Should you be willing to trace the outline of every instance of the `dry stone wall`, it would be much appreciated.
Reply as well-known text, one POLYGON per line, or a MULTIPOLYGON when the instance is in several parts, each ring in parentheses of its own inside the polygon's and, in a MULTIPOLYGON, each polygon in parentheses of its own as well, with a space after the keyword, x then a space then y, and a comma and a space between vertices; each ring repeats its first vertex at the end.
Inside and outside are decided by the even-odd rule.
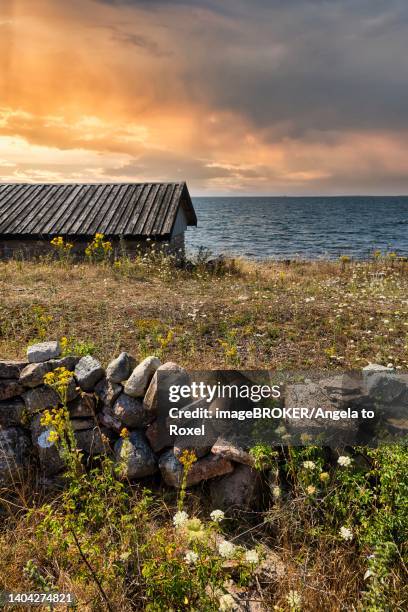
MULTIPOLYGON (((188 379, 187 371, 173 362, 161 363, 157 357, 149 356, 140 363, 124 351, 104 369, 98 360, 90 355, 82 357, 62 356, 58 342, 46 342, 29 347, 26 360, 19 361, 0 360, 0 486, 16 485, 27 466, 36 469, 45 483, 50 484, 64 472, 64 465, 55 443, 50 440, 51 428, 40 423, 43 412, 58 405, 59 399, 56 391, 44 384, 44 375, 61 367, 75 373, 67 392, 70 423, 75 436, 77 446, 83 453, 86 461, 102 454, 111 453, 120 464, 123 477, 132 480, 150 477, 161 478, 166 485, 177 488, 181 485, 182 465, 178 458, 183 450, 175 448, 170 438, 167 446, 157 433, 157 371, 170 370, 182 384, 188 379), (129 432, 123 437, 124 427, 129 432)), ((225 447, 220 446, 220 451, 210 446, 193 466, 188 478, 188 487, 216 477, 223 490, 228 483, 221 480, 232 474, 241 459, 232 453, 230 460, 225 453, 225 447)), ((247 480, 252 480, 256 473, 244 457, 242 467, 247 473, 247 480)), ((253 501, 239 491, 236 504, 244 505, 253 501)), ((228 498, 235 497, 232 488, 228 498)))
MULTIPOLYGON (((91 354, 83 357, 61 356, 61 348, 58 342, 52 341, 30 346, 25 361, 0 360, 0 486, 15 486, 27 466, 38 471, 45 482, 51 482, 64 472, 64 464, 52 439, 50 428, 42 425, 41 416, 44 411, 58 405, 59 398, 55 390, 44 384, 44 375, 63 367, 75 373, 66 391, 71 426, 79 449, 83 452, 85 461, 110 452, 121 466, 123 477, 132 480, 152 477, 163 482, 170 487, 180 488, 183 468, 179 458, 182 451, 174 441, 158 435, 158 371, 170 371, 180 385, 189 380, 187 371, 173 362, 161 363, 157 357, 149 356, 140 363, 124 351, 105 368, 91 354), (123 437, 124 427, 128 433, 123 437)), ((365 406, 370 392, 386 407, 396 403, 402 406, 402 416, 399 424, 402 434, 408 433, 406 421, 406 406, 408 402, 408 375, 390 378, 390 369, 370 364, 357 379, 337 376, 291 385, 286 389, 286 407, 306 406, 318 400, 320 405, 330 407, 365 406)), ((247 449, 240 448, 220 438, 210 445, 196 449, 198 458, 188 475, 187 485, 192 486, 210 480, 210 492, 218 507, 247 506, 256 503, 261 487, 261 480, 247 449)))

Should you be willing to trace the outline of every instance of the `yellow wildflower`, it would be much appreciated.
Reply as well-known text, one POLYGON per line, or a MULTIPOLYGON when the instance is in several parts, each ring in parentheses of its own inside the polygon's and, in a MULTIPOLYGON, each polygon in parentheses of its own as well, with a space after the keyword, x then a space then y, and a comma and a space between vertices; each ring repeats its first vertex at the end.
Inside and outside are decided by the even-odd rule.
POLYGON ((52 430, 51 432, 50 430, 48 437, 48 441, 51 443, 56 443, 59 439, 59 435, 56 430, 52 430))

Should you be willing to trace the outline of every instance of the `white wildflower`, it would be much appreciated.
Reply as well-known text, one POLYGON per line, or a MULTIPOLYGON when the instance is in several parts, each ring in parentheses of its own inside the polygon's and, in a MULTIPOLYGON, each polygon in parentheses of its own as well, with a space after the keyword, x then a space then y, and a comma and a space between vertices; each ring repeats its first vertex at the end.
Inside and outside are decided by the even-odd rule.
POLYGON ((173 523, 176 528, 179 528, 183 526, 187 521, 189 517, 188 516, 187 512, 183 511, 179 511, 174 515, 173 519, 173 523))
POLYGON ((315 462, 308 460, 303 462, 303 467, 306 469, 310 470, 314 470, 316 467, 316 466, 315 462))
POLYGON ((187 551, 184 558, 186 562, 187 563, 193 565, 197 562, 198 558, 198 554, 196 552, 192 551, 187 551))
POLYGON ((228 612, 233 610, 236 609, 236 604, 234 598, 229 594, 224 594, 220 596, 219 601, 219 611, 222 612, 228 612))
POLYGON ((344 467, 348 467, 351 465, 352 461, 352 459, 348 456, 339 456, 337 462, 340 466, 344 467))
POLYGON ((230 542, 224 540, 218 544, 218 550, 220 555, 225 558, 232 558, 234 554, 235 550, 235 545, 230 542))
POLYGON ((217 510, 213 510, 210 515, 210 518, 215 522, 220 522, 224 519, 225 515, 223 511, 218 509, 217 510))
POLYGON ((342 539, 343 539, 346 541, 351 541, 353 538, 353 533, 351 529, 345 526, 342 526, 339 531, 339 533, 342 539))
POLYGON ((254 550, 247 550, 245 553, 245 560, 247 563, 254 564, 258 564, 259 562, 259 555, 257 551, 253 549, 254 550))
POLYGON ((302 600, 301 596, 298 592, 294 590, 290 590, 286 598, 287 601, 291 609, 296 609, 300 607, 302 600))

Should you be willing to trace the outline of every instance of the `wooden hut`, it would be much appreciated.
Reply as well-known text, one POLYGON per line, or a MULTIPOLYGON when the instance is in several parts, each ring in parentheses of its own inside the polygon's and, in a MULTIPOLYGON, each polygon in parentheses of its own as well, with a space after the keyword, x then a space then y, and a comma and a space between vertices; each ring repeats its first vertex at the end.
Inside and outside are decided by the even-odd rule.
POLYGON ((18 255, 29 257, 44 254, 50 249, 50 241, 59 235, 75 245, 73 251, 81 254, 97 232, 111 241, 115 249, 124 248, 130 254, 149 241, 156 241, 178 252, 184 249, 184 234, 187 226, 197 226, 197 219, 186 183, 132 183, 84 184, 71 183, 67 184, 0 184, 0 257, 9 258, 18 255))

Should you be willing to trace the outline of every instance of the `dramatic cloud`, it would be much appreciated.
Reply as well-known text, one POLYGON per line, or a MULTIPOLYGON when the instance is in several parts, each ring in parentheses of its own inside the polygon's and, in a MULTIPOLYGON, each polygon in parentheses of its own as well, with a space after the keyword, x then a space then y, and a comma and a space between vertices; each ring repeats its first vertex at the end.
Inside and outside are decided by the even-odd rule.
POLYGON ((186 179, 194 193, 399 193, 408 191, 408 62, 405 55, 408 32, 408 5, 406 0, 262 0, 70 0, 2 0, 0 7, 0 180, 43 180, 48 168, 50 180, 157 180, 186 179))

